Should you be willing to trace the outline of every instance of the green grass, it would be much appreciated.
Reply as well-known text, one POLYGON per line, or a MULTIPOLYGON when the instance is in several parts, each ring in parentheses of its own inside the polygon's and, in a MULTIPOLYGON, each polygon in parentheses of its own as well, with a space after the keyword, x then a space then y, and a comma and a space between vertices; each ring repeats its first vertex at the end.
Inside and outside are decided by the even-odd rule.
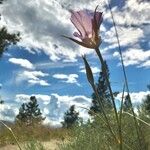
MULTIPOLYGON (((94 123, 89 123, 80 127, 74 129, 75 135, 73 139, 70 143, 62 145, 60 148, 60 150, 119 150, 119 145, 112 136, 109 131, 104 124, 98 117, 94 123)), ((123 150, 140 150, 139 144, 138 141, 138 137, 136 133, 135 126, 133 118, 130 117, 124 114, 123 113, 122 119, 122 123, 123 143, 123 150)), ((142 123, 139 123, 141 130, 140 138, 142 145, 142 150, 149 150, 150 148, 150 128, 142 123)), ((115 121, 115 117, 114 117, 111 115, 110 117, 109 115, 110 123, 116 135, 117 131, 117 127, 115 121)))
POLYGON ((27 142, 24 146, 23 150, 46 150, 42 144, 41 143, 41 142, 33 140, 28 142, 27 142))

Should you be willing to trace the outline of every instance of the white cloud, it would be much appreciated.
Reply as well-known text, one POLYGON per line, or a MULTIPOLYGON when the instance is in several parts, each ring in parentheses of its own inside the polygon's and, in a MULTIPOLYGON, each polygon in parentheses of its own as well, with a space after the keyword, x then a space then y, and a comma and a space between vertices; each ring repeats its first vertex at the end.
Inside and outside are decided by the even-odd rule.
POLYGON ((69 83, 75 83, 79 85, 78 80, 77 82, 78 75, 76 74, 67 74, 69 75, 63 74, 54 74, 53 77, 54 78, 62 80, 62 82, 69 83))
POLYGON ((14 117, 18 114, 19 110, 18 111, 17 105, 10 103, 9 104, 7 103, 8 104, 4 103, 3 105, 0 105, 0 120, 14 121, 14 117))
POLYGON ((16 102, 17 102, 21 103, 19 102, 24 103, 29 102, 29 100, 31 96, 35 96, 39 102, 41 101, 46 105, 50 102, 51 96, 39 94, 33 94, 29 95, 25 94, 17 94, 15 100, 16 98, 16 102))
POLYGON ((46 73, 41 72, 43 71, 22 71, 24 72, 19 72, 16 78, 16 83, 21 83, 23 81, 28 81, 29 84, 33 85, 37 84, 43 86, 49 86, 50 84, 46 81, 42 79, 39 78, 48 76, 48 74, 46 73))
MULTIPOLYGON (((130 92, 131 100, 133 104, 141 104, 143 101, 146 95, 150 94, 150 91, 141 91, 139 92, 130 92)), ((117 99, 121 101, 122 97, 122 93, 119 93, 116 98, 117 99)), ((126 95, 127 95, 126 91, 125 94, 126 95)))
MULTIPOLYGON (((145 1, 141 2, 141 3, 136 0, 127 0, 129 1, 125 1, 125 4, 121 11, 121 14, 120 12, 116 7, 114 10, 114 15, 116 19, 117 20, 115 20, 117 24, 122 25, 141 25, 145 23, 150 23, 150 17, 149 12, 150 6, 148 1, 145 1)), ((110 18, 110 14, 107 14, 106 18, 110 18)))
MULTIPOLYGON (((137 43, 139 40, 140 39, 144 36, 143 33, 142 29, 138 28, 129 27, 125 28, 127 27, 119 27, 118 25, 118 33, 120 41, 121 46, 132 46, 132 45, 137 43)), ((112 28, 106 32, 105 35, 104 39, 103 40, 108 43, 110 43, 114 45, 118 44, 117 43, 116 36, 114 31, 114 27, 110 27, 112 28)))
POLYGON ((20 65, 22 67, 29 69, 34 69, 34 65, 28 60, 27 59, 15 58, 9 58, 9 60, 8 61, 14 64, 20 65))
MULTIPOLYGON (((97 67, 95 67, 91 66, 92 73, 95 74, 100 73, 100 69, 97 67)), ((85 67, 83 66, 80 67, 80 72, 85 73, 86 73, 85 67)))
POLYGON ((0 88, 2 88, 2 84, 0 82, 0 88))
MULTIPOLYGON (((28 51, 33 52, 42 50, 49 56, 51 60, 59 60, 62 58, 66 61, 76 61, 76 57, 84 53, 90 53, 94 51, 90 50, 86 50, 86 48, 82 48, 70 41, 61 37, 61 35, 65 35, 72 36, 73 32, 74 32, 75 28, 70 21, 71 13, 67 10, 74 9, 78 10, 85 8, 94 10, 97 4, 98 0, 88 0, 86 3, 82 0, 76 2, 72 0, 50 0, 52 1, 42 0, 31 1, 29 0, 24 1, 22 0, 9 0, 9 2, 7 1, 3 4, 0 12, 2 15, 1 24, 6 26, 10 32, 14 32, 19 31, 21 34, 21 40, 18 45, 26 47, 28 51)), ((100 2, 102 3, 98 8, 104 10, 104 2, 100 2)), ((102 30, 104 29, 106 28, 102 28, 102 30)))
POLYGON ((43 80, 28 80, 28 83, 32 84, 30 85, 35 85, 35 84, 43 86, 49 86, 50 85, 47 81, 43 80))
MULTIPOLYGON (((150 8, 148 1, 144 1, 140 2, 136 0, 127 0, 129 1, 125 1, 125 5, 121 8, 117 7, 113 7, 112 9, 118 33, 121 46, 122 50, 126 50, 127 51, 123 53, 127 53, 130 51, 131 54, 131 49, 134 50, 130 57, 129 58, 125 58, 125 64, 128 66, 129 65, 140 65, 138 64, 143 63, 144 64, 140 66, 142 67, 146 67, 150 65, 146 65, 148 64, 146 55, 149 53, 147 49, 149 40, 150 32, 149 27, 150 29, 150 13, 148 13, 150 8), (140 54, 143 58, 139 58, 140 54), (143 61, 145 62, 141 62, 141 59, 143 61), (133 54, 135 51, 135 55, 133 54), (140 44, 143 43, 144 41, 144 44, 140 44), (136 59, 137 56, 137 61, 136 59), (128 60, 127 62, 126 59, 128 60)), ((106 51, 109 50, 118 49, 118 46, 115 32, 114 27, 111 27, 110 29, 103 33, 102 31, 102 39, 107 43, 107 47, 105 47, 102 49, 106 51)), ((108 11, 104 13, 104 20, 112 24, 112 19, 109 10, 106 10, 108 11)))
MULTIPOLYGON (((134 65, 136 65, 140 67, 148 67, 150 66, 149 62, 150 56, 150 50, 144 51, 141 49, 128 49, 128 50, 123 52, 123 58, 125 66, 134 65)), ((114 52, 113 56, 119 58, 120 58, 119 52, 114 52)))
POLYGON ((41 95, 33 94, 29 95, 25 94, 20 94, 16 95, 16 102, 22 103, 25 102, 29 102, 30 96, 34 95, 37 98, 39 106, 44 116, 46 116, 46 120, 44 122, 45 124, 49 124, 53 126, 61 126, 60 122, 63 121, 64 113, 68 110, 71 105, 75 105, 76 106, 76 110, 79 111, 81 117, 83 117, 85 121, 89 118, 89 116, 87 110, 80 107, 82 107, 89 108, 91 103, 91 99, 85 96, 81 95, 74 96, 64 95, 60 95, 56 93, 52 93, 51 95, 41 95))
MULTIPOLYGON (((20 31, 22 39, 18 44, 25 47, 31 52, 39 51, 41 50, 45 52, 49 56, 51 60, 55 60, 55 61, 63 59, 63 62, 76 61, 77 56, 80 56, 85 53, 89 54, 93 53, 93 50, 83 48, 78 46, 72 42, 61 37, 60 35, 66 35, 71 36, 75 29, 70 20, 70 14, 68 10, 72 9, 76 10, 83 9, 89 9, 94 10, 95 6, 100 2, 97 0, 91 0, 85 1, 81 0, 77 2, 72 0, 53 0, 49 1, 45 0, 38 0, 34 1, 26 0, 25 2, 20 0, 9 0, 9 2, 6 1, 2 6, 0 13, 2 14, 1 25, 7 25, 9 32, 20 31), (17 4, 17 9, 15 8, 17 4)), ((149 30, 150 17, 149 12, 150 6, 148 1, 139 2, 136 0, 128 0, 122 8, 113 7, 113 10, 112 8, 116 23, 121 44, 121 46, 127 46, 131 48, 135 47, 136 44, 141 42, 141 40, 147 40, 149 36, 149 30)), ((107 43, 107 47, 103 47, 103 51, 118 47, 117 46, 116 38, 113 26, 109 29, 105 27, 107 22, 112 23, 111 16, 109 10, 104 7, 106 5, 105 1, 101 1, 99 6, 99 10, 103 12, 104 16, 104 22, 101 27, 101 36, 103 41, 107 43)))
POLYGON ((141 67, 150 68, 150 60, 148 60, 144 62, 137 67, 141 67))

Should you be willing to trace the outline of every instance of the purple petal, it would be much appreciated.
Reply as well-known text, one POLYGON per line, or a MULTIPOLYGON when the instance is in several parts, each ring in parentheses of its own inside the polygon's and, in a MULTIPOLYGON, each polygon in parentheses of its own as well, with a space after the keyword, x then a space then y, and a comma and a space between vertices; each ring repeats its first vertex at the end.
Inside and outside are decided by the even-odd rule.
POLYGON ((85 32, 84 28, 82 24, 82 21, 80 15, 76 12, 72 12, 71 19, 71 21, 77 29, 79 31, 80 35, 84 37, 86 33, 85 32))
POLYGON ((102 16, 102 12, 96 12, 96 16, 97 26, 99 30, 100 24, 101 24, 103 19, 102 16))
POLYGON ((84 28, 84 31, 85 29, 87 35, 91 33, 92 33, 92 21, 93 15, 91 15, 91 13, 87 10, 82 10, 84 11, 79 11, 78 13, 81 17, 82 21, 81 19, 82 23, 82 24, 84 28))
POLYGON ((78 30, 82 36, 83 38, 88 37, 91 33, 92 35, 92 21, 93 15, 86 10, 82 10, 84 11, 73 12, 71 18, 72 23, 73 23, 78 30))

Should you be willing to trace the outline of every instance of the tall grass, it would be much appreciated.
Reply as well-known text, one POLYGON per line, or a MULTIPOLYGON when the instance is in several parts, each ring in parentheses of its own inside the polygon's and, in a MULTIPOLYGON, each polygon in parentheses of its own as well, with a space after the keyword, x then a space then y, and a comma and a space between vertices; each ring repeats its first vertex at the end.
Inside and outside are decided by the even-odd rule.
MULTIPOLYGON (((17 137, 18 143, 22 143, 30 141, 37 141, 35 140, 42 141, 49 141, 53 139, 55 139, 59 141, 63 141, 68 139, 72 135, 71 130, 60 128, 53 128, 41 125, 39 126, 25 126, 23 125, 21 126, 17 124, 11 124, 9 128, 14 132, 16 139, 17 137)), ((9 144, 16 144, 16 141, 14 137, 10 135, 10 131, 8 129, 4 128, 2 128, 0 134, 0 147, 9 144)))
MULTIPOLYGON (((116 141, 112 136, 104 123, 99 117, 96 117, 94 122, 90 123, 90 122, 77 128, 74 128, 75 135, 71 142, 67 144, 62 145, 60 148, 60 150, 118 150, 118 143, 116 143, 116 141)), ((140 148, 138 144, 138 135, 137 137, 135 126, 133 117, 129 117, 128 115, 124 114, 122 114, 122 135, 123 139, 122 144, 122 149, 125 150, 140 150, 140 148)), ((143 135, 144 139, 141 139, 143 150, 149 150, 150 146, 150 138, 148 138, 148 135, 150 135, 150 131, 148 126, 142 123, 140 125, 143 135)), ((112 128, 115 129, 116 129, 115 132, 117 132, 117 128, 116 126, 115 119, 115 115, 113 114, 113 110, 110 114, 109 112, 109 118, 111 121, 110 123, 112 128)))

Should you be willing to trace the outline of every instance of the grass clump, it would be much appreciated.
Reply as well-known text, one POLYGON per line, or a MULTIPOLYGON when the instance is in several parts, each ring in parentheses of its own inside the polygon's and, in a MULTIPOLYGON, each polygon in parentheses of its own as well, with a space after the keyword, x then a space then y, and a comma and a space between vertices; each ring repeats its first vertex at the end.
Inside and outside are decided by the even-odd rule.
POLYGON ((26 143, 25 142, 24 149, 22 150, 46 150, 42 144, 42 143, 38 141, 33 140, 31 141, 30 141, 26 143))

